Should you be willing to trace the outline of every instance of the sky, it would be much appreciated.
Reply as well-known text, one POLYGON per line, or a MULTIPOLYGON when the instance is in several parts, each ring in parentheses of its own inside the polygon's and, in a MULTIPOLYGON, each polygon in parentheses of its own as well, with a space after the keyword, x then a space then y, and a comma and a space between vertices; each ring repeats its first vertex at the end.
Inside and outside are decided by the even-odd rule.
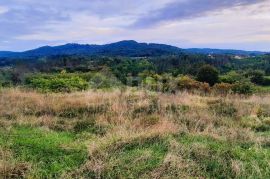
POLYGON ((48 45, 53 46, 68 43, 93 44, 104 44, 124 40, 135 40, 139 42, 163 43, 177 46, 181 48, 213 48, 270 51, 270 0, 45 0, 0 0, 0 51, 22 51, 48 45))

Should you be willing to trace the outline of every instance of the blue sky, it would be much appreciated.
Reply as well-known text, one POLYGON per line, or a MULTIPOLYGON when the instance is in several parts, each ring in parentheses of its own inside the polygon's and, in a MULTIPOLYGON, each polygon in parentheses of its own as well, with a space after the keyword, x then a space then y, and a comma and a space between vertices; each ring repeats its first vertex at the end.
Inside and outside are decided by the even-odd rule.
POLYGON ((178 46, 183 48, 198 47, 221 48, 270 51, 270 0, 163 0, 73 0, 48 0, 44 1, 38 0, 0 0, 0 50, 6 50, 21 51, 47 45, 58 45, 68 43, 78 43, 101 44, 124 40, 136 40, 140 42, 147 42, 164 43, 178 46))

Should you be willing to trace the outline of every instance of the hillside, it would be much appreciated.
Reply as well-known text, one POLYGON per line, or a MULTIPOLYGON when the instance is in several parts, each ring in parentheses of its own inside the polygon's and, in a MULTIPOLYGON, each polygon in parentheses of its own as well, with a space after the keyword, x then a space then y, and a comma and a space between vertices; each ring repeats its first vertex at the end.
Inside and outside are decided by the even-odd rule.
POLYGON ((114 43, 103 45, 91 45, 69 44, 54 47, 46 46, 31 50, 23 52, 17 53, 19 52, 0 52, 0 57, 39 57, 43 56, 62 55, 92 55, 115 56, 139 57, 148 56, 154 56, 174 54, 178 54, 182 51, 179 48, 167 45, 159 44, 155 44, 139 43, 135 41, 122 41, 114 43))
POLYGON ((95 55, 106 56, 114 56, 137 57, 144 57, 157 56, 179 54, 185 52, 185 53, 204 54, 217 54, 232 55, 251 56, 262 55, 266 52, 251 51, 233 50, 211 49, 183 49, 176 47, 168 45, 163 44, 145 43, 139 43, 135 41, 131 40, 126 41, 122 41, 114 43, 103 45, 89 45, 73 44, 69 44, 58 46, 50 47, 52 46, 46 46, 31 50, 23 52, 0 52, 0 58, 20 58, 39 57, 57 55, 86 55, 91 56, 95 55))
POLYGON ((207 54, 225 55, 232 55, 249 56, 255 56, 262 55, 266 54, 266 52, 254 51, 235 50, 231 49, 223 50, 225 49, 219 49, 203 48, 191 48, 189 49, 185 49, 185 52, 190 53, 205 54, 209 55, 207 54))

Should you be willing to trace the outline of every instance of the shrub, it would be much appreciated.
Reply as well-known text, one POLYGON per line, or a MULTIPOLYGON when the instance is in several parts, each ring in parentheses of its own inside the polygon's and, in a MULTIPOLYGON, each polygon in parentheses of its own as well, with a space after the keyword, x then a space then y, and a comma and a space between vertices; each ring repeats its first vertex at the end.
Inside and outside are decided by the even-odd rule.
POLYGON ((121 84, 113 75, 109 76, 106 75, 101 73, 94 73, 96 74, 92 75, 90 79, 88 79, 88 80, 90 84, 91 88, 100 89, 107 89, 112 88, 116 86, 121 86, 121 84))
POLYGON ((268 78, 264 77, 262 85, 266 86, 270 86, 270 78, 268 78))
POLYGON ((188 76, 183 76, 179 77, 177 80, 176 78, 176 83, 178 90, 192 90, 199 89, 199 82, 193 79, 188 76))
POLYGON ((166 73, 161 76, 162 92, 170 92, 175 91, 175 84, 174 79, 171 74, 166 73))
POLYGON ((195 80, 187 76, 181 76, 176 79, 176 89, 179 90, 185 90, 192 91, 197 90, 202 91, 206 93, 206 92, 210 92, 210 87, 208 83, 202 83, 195 80))
POLYGON ((270 67, 269 67, 265 70, 265 74, 270 76, 270 67))
POLYGON ((242 81, 244 79, 243 75, 240 74, 234 71, 232 71, 228 73, 227 74, 220 77, 220 81, 224 83, 228 83, 231 84, 242 81))
POLYGON ((12 72, 11 70, 3 69, 0 68, 0 86, 5 87, 9 87, 13 85, 12 76, 12 72))
POLYGON ((199 88, 202 92, 207 93, 211 92, 211 89, 209 84, 207 83, 198 83, 200 84, 199 87, 199 88))
POLYGON ((209 103, 209 106, 210 110, 211 110, 217 114, 221 116, 225 116, 232 117, 236 116, 237 112, 237 110, 232 103, 226 103, 225 101, 219 100, 213 103, 209 103))
POLYGON ((250 79, 252 83, 259 84, 257 85, 262 85, 264 81, 264 73, 261 71, 254 71, 249 74, 251 77, 250 79))
POLYGON ((133 112, 133 116, 134 118, 139 116, 140 115, 150 115, 155 113, 159 111, 160 109, 159 103, 158 99, 154 98, 150 101, 150 104, 148 105, 142 106, 134 109, 133 112))
POLYGON ((260 119, 270 117, 270 115, 269 106, 261 106, 260 108, 259 106, 259 110, 258 108, 256 115, 257 113, 257 117, 262 118, 260 119))
POLYGON ((161 84, 154 78, 150 76, 148 77, 146 77, 142 82, 143 87, 145 87, 145 88, 150 90, 159 91, 161 88, 162 84, 161 84))
POLYGON ((166 107, 166 111, 171 112, 177 114, 184 113, 188 113, 186 112, 190 111, 190 106, 184 105, 171 104, 167 106, 166 107))
POLYGON ((216 93, 221 94, 227 94, 231 92, 232 90, 233 85, 228 83, 217 83, 219 84, 215 84, 213 88, 216 93))
POLYGON ((252 94, 254 90, 253 89, 252 84, 251 84, 248 82, 238 82, 233 85, 232 90, 234 93, 248 95, 252 94))
POLYGON ((73 74, 74 75, 68 75, 59 74, 55 75, 34 75, 27 78, 26 81, 27 86, 31 87, 32 88, 37 89, 44 92, 65 92, 80 91, 85 90, 90 86, 87 82, 77 75, 73 74))
POLYGON ((214 67, 210 65, 206 65, 202 66, 199 70, 199 71, 197 75, 197 80, 201 82, 205 82, 212 86, 219 81, 219 76, 218 76, 219 74, 218 70, 214 67))

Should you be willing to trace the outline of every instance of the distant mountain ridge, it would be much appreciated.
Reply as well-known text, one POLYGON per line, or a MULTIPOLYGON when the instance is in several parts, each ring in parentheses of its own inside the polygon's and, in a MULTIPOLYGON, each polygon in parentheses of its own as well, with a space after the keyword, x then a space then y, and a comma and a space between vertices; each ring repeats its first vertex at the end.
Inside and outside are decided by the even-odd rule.
POLYGON ((253 56, 267 54, 267 52, 257 51, 248 51, 242 50, 226 49, 219 49, 203 48, 188 48, 190 49, 185 49, 185 52, 187 52, 201 54, 217 54, 222 55, 220 54, 229 55, 236 55, 253 56))
POLYGON ((220 54, 235 55, 254 56, 259 55, 266 54, 266 52, 253 51, 233 50, 211 49, 207 48, 205 49, 195 48, 187 49, 183 49, 173 46, 164 44, 146 43, 139 43, 133 40, 127 40, 118 42, 104 45, 90 45, 72 44, 72 43, 64 45, 56 46, 45 46, 35 49, 22 52, 18 52, 0 51, 0 57, 5 58, 14 58, 37 57, 57 55, 91 55, 114 56, 141 57, 150 56, 170 55, 184 53, 209 54, 220 54))

